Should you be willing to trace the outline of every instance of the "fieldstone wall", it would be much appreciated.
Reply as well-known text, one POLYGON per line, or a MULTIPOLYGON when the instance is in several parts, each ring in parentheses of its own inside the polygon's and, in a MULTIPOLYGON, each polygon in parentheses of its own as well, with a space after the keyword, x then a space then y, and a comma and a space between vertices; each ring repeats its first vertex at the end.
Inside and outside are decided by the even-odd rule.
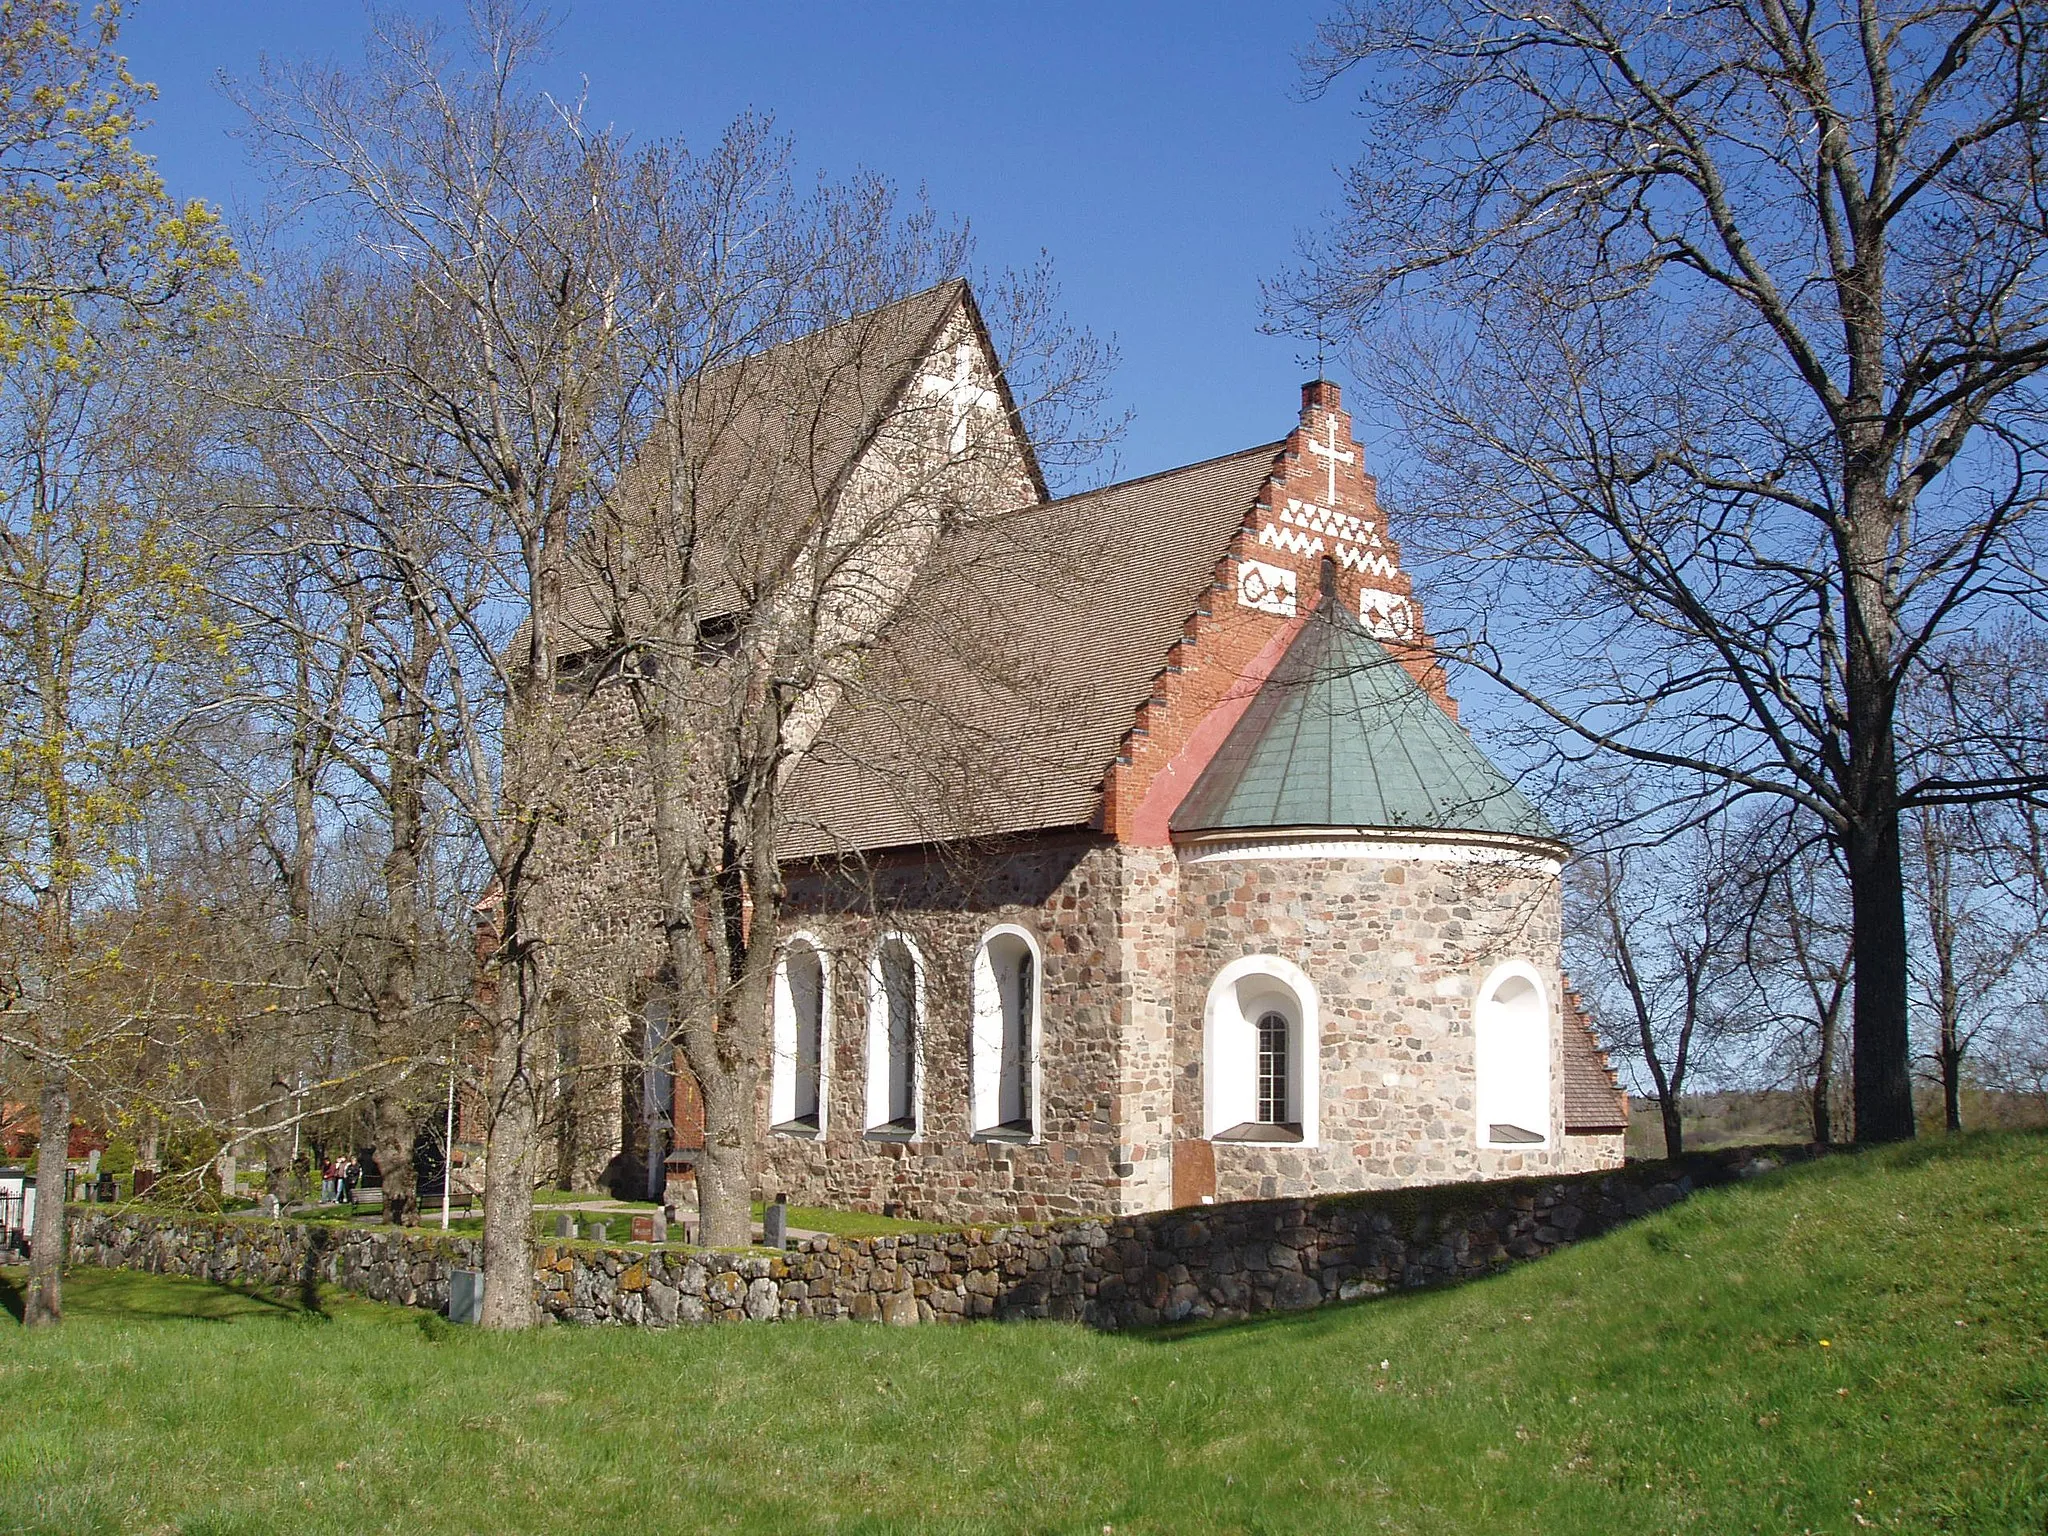
POLYGON ((1298 965, 1316 986, 1321 1012, 1317 1069, 1321 1127, 1315 1147, 1214 1143, 1217 1199, 1237 1200, 1578 1171, 1619 1163, 1619 1147, 1589 1147, 1563 1133, 1559 882, 1554 865, 1503 851, 1464 858, 1300 856, 1283 843, 1222 853, 1191 850, 1182 858, 1175 1053, 1176 1118, 1187 1136, 1204 1134, 1204 1014, 1212 980, 1232 960, 1271 953, 1298 965), (1482 1147, 1476 1137, 1474 1004, 1488 973, 1507 960, 1525 960, 1542 976, 1550 1014, 1551 1144, 1513 1149, 1482 1147))
MULTIPOLYGON (((1077 1321, 1108 1330, 1289 1311, 1480 1276, 1676 1203, 1698 1189, 1753 1176, 1812 1150, 1727 1150, 1605 1173, 1189 1208, 1113 1220, 862 1239, 818 1237, 785 1254, 552 1244, 537 1252, 535 1294, 545 1321, 664 1327, 683 1323, 839 1319, 905 1324, 1037 1317, 1077 1321)), ((352 1231, 321 1224, 81 1207, 69 1214, 70 1261, 274 1288, 334 1284, 381 1301, 445 1311, 449 1270, 480 1265, 480 1242, 426 1232, 352 1231)))
POLYGON ((1151 957, 1134 955, 1122 936, 1129 863, 1153 857, 1090 834, 1051 834, 952 859, 933 854, 883 855, 853 870, 819 868, 791 873, 785 926, 811 941, 830 965, 822 1136, 769 1132, 765 1081, 760 1113, 762 1164, 757 1187, 767 1196, 787 1192, 792 1203, 871 1210, 894 1204, 906 1216, 938 1221, 1031 1223, 1128 1209, 1129 1160, 1117 1137, 1128 1074, 1123 1016, 1136 967, 1151 957), (990 929, 1008 922, 1035 934, 1042 949, 1045 1014, 1038 1088, 1038 1139, 1030 1144, 975 1138, 970 1121, 972 972, 975 955, 990 929), (923 1002, 918 1035, 918 1135, 907 1142, 867 1132, 868 961, 886 933, 906 938, 922 960, 923 1002))

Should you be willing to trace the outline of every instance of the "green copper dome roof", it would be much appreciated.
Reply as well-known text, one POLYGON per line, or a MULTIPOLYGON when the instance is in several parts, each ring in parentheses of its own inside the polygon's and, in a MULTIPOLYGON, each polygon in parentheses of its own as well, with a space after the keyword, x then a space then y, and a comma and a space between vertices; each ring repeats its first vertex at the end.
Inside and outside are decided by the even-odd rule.
POLYGON ((1268 828, 1329 827, 1471 832, 1560 841, 1555 830, 1371 634, 1327 593, 1170 820, 1174 833, 1268 828))

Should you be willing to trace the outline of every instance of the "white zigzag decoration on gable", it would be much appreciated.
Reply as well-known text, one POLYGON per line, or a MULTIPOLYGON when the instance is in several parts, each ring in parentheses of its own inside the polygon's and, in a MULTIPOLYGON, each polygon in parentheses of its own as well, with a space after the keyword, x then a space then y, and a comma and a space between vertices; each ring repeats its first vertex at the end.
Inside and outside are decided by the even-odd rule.
MULTIPOLYGON (((1360 549, 1333 533, 1335 545, 1334 556, 1340 566, 1365 574, 1393 577, 1400 573, 1397 564, 1384 553, 1380 540, 1371 534, 1369 526, 1354 518, 1346 519, 1364 530, 1372 548, 1360 549)), ((1281 520, 1298 524, 1292 528, 1281 528, 1270 522, 1261 525, 1257 541, 1267 546, 1313 559, 1322 557, 1327 547, 1324 538, 1315 532, 1303 531, 1300 521, 1283 513, 1281 520)))
POLYGON ((1374 530, 1373 524, 1341 510, 1327 508, 1289 497, 1279 514, 1280 522, 1318 533, 1326 533, 1341 540, 1369 547, 1382 547, 1382 542, 1374 530))

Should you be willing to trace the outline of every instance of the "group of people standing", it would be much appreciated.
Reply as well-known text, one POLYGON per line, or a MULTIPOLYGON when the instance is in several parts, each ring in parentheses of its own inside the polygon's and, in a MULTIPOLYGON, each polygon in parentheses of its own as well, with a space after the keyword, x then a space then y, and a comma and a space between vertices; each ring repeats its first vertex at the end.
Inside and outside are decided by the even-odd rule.
POLYGON ((327 1158, 321 1166, 322 1187, 321 1200, 323 1204, 354 1203, 355 1191, 361 1172, 360 1166, 354 1157, 343 1156, 339 1158, 327 1158))

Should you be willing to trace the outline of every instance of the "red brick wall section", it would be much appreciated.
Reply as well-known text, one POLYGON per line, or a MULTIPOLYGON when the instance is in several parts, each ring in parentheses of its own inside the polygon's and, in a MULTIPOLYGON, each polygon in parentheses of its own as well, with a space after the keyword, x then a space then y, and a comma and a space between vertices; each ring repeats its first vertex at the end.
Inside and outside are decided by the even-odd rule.
POLYGON ((1389 648, 1452 718, 1457 716, 1396 543, 1390 536, 1336 384, 1317 380, 1304 386, 1300 420, 1274 461, 1273 470, 1158 676, 1153 697, 1142 705, 1104 784, 1103 829, 1121 842, 1158 846, 1169 842, 1169 818, 1282 654, 1320 594, 1324 559, 1336 561, 1338 598, 1356 615, 1371 592, 1372 622, 1405 638, 1389 639, 1389 648), (1254 566, 1292 577, 1292 602, 1254 606, 1258 595, 1280 583, 1254 566))

